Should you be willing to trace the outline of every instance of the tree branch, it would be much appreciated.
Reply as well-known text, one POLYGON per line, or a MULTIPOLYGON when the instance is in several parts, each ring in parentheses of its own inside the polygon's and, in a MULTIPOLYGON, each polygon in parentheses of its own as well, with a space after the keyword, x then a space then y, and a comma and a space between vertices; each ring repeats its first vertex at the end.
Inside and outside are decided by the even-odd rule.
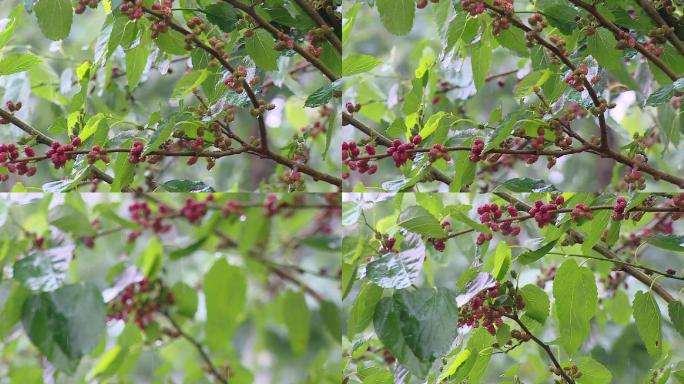
POLYGON ((326 22, 310 4, 305 0, 294 0, 309 16, 319 27, 326 27, 330 28, 326 33, 326 37, 331 44, 340 53, 342 53, 342 46, 341 42, 335 33, 334 28, 326 23, 326 22))
MULTIPOLYGON (((675 301, 675 300, 664 287, 663 287, 637 268, 630 266, 623 266, 624 271, 649 287, 668 303, 675 301)), ((622 261, 619 256, 618 256, 607 247, 599 243, 591 248, 608 259, 615 261, 622 261)), ((531 209, 532 207, 518 199, 507 193, 501 192, 495 192, 496 195, 512 204, 527 210, 531 209)), ((580 242, 584 241, 585 236, 579 232, 573 229, 569 229, 567 233, 576 238, 580 242)))
POLYGON ((202 359, 206 363, 208 368, 210 372, 220 383, 225 384, 229 383, 228 379, 224 377, 218 371, 211 360, 211 359, 200 342, 182 330, 178 323, 174 320, 170 314, 166 312, 161 312, 171 324, 176 332, 182 337, 192 344, 199 353, 202 359))
MULTIPOLYGON (((620 38, 620 33, 622 30, 601 14, 593 4, 588 4, 580 0, 568 0, 572 3, 579 7, 584 9, 598 20, 600 24, 612 32, 618 40, 620 38)), ((671 69, 658 57, 646 49, 643 45, 636 41, 635 49, 661 69, 668 77, 674 81, 678 78, 678 75, 671 69)))
MULTIPOLYGON (((245 4, 238 0, 222 0, 225 2, 241 10, 247 14, 260 26, 269 32, 274 38, 278 39, 279 30, 254 10, 254 6, 245 4)), ((297 44, 295 44, 293 48, 295 51, 317 68, 327 77, 332 81, 336 81, 339 77, 337 76, 320 61, 297 44)))
MULTIPOLYGON (((35 137, 38 142, 45 145, 50 145, 57 141, 21 120, 17 118, 12 114, 0 108, 0 116, 33 137, 35 137)), ((106 182, 111 185, 114 181, 112 177, 96 167, 91 167, 91 170, 95 177, 106 182)), ((132 189, 127 187, 123 190, 127 192, 132 192, 132 189)))
POLYGON ((530 335, 530 338, 544 350, 547 354, 556 368, 560 371, 561 376, 566 382, 570 384, 574 384, 576 382, 571 378, 569 377, 562 367, 559 362, 556 358, 548 344, 544 342, 531 333, 528 327, 515 315, 503 315, 506 317, 511 319, 517 323, 523 331, 530 335))
POLYGON ((648 0, 635 0, 641 7, 649 16, 653 21, 661 27, 666 29, 666 35, 671 44, 678 50, 681 55, 684 55, 684 45, 674 32, 673 27, 669 26, 667 22, 662 18, 656 9, 652 6, 648 0))

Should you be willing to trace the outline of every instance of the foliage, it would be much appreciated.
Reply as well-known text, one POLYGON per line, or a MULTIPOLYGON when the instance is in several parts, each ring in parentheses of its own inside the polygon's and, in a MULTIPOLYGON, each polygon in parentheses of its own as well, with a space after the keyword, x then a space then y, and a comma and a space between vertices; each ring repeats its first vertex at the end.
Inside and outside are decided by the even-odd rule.
POLYGON ((525 382, 604 383, 680 382, 684 374, 683 334, 684 308, 679 291, 684 280, 684 264, 680 250, 669 245, 681 241, 684 194, 547 193, 513 194, 500 192, 493 194, 405 194, 345 193, 343 205, 343 303, 346 326, 343 332, 345 383, 521 383, 525 382))
POLYGON ((345 4, 343 72, 349 79, 344 95, 343 125, 347 127, 342 145, 344 189, 352 191, 409 191, 417 188, 452 192, 503 189, 522 193, 536 187, 511 188, 509 180, 535 180, 537 184, 570 191, 662 191, 683 189, 681 137, 684 130, 681 99, 684 86, 684 26, 681 22, 682 5, 675 2, 555 0, 518 1, 510 0, 435 0, 379 1, 351 1, 345 4))
POLYGON ((341 366, 339 285, 337 254, 340 248, 337 195, 150 194, 137 196, 124 194, 15 194, 0 201, 0 259, 4 274, 0 287, 0 333, 3 339, 0 368, 7 383, 164 382, 256 383, 265 380, 289 383, 302 382, 338 383, 341 366))
POLYGON ((8 0, 0 11, 0 93, 4 105, 0 109, 0 124, 13 127, 0 135, 0 179, 5 190, 63 192, 90 185, 91 191, 166 190, 166 183, 204 184, 206 190, 333 191, 340 187, 339 159, 327 154, 339 128, 337 107, 341 84, 340 0, 319 1, 269 0, 253 8, 240 0, 184 0, 44 0, 30 1, 8 0))

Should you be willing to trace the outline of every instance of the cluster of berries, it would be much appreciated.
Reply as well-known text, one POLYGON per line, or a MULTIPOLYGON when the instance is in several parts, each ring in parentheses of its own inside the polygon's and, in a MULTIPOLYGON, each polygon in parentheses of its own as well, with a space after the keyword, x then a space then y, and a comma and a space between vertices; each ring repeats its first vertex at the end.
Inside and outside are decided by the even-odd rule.
POLYGON ((543 201, 539 200, 535 201, 534 206, 528 213, 534 218, 540 228, 554 221, 557 215, 554 211, 564 204, 565 201, 563 196, 559 195, 551 202, 545 204, 543 201))
POLYGON ((352 114, 361 110, 361 104, 357 103, 354 103, 350 101, 349 101, 345 103, 345 107, 348 113, 352 114))
POLYGON ((79 4, 74 10, 75 14, 83 14, 86 10, 87 6, 88 7, 92 9, 98 8, 97 7, 99 3, 99 0, 78 0, 78 4, 79 4))
MULTIPOLYGON (((514 218, 518 217, 519 213, 515 206, 509 205, 506 209, 510 219, 501 220, 503 216, 503 212, 497 204, 493 203, 491 204, 485 204, 477 208, 477 212, 480 216, 479 219, 482 224, 490 228, 494 232, 500 232, 504 235, 516 236, 520 234, 521 228, 512 224, 514 218)), ((492 233, 479 233, 476 243, 480 245, 487 241, 492 239, 492 233)))
MULTIPOLYGON (((37 172, 37 168, 34 165, 29 167, 27 161, 18 161, 20 156, 20 152, 14 144, 0 144, 0 166, 6 167, 9 173, 15 173, 21 176, 26 176, 31 177, 37 172)), ((26 156, 30 158, 36 156, 32 147, 27 146, 23 148, 26 156)), ((9 174, 0 174, 0 182, 7 181, 9 178, 9 174)))
MULTIPOLYGON (((565 374, 572 378, 577 379, 578 379, 582 376, 582 372, 578 370, 577 364, 573 363, 573 364, 569 366, 563 367, 563 372, 564 370, 565 374)), ((561 370, 554 366, 549 367, 549 371, 558 376, 561 376, 561 370)))
POLYGON ((476 139, 475 139, 471 147, 471 152, 469 156, 470 161, 477 162, 481 160, 485 160, 487 155, 482 153, 484 149, 485 145, 483 140, 482 140, 478 138, 476 139))
MULTIPOLYGON (((23 105, 22 102, 19 101, 15 103, 15 102, 10 100, 6 102, 6 106, 9 112, 12 113, 21 109, 23 105)), ((4 118, 5 117, 0 117, 0 124, 8 124, 11 122, 10 121, 4 118)))
MULTIPOLYGON (((172 227, 170 223, 165 223, 164 219, 171 213, 167 206, 160 204, 158 212, 154 214, 148 204, 142 200, 131 204, 128 208, 132 221, 147 229, 151 229, 157 233, 166 233, 170 231, 172 227)), ((131 241, 139 237, 141 233, 138 230, 129 234, 128 240, 131 241)))
MULTIPOLYGON (((429 240, 437 251, 442 252, 445 250, 445 245, 446 247, 445 241, 448 239, 438 239, 430 238, 429 240)), ((442 221, 441 224, 442 228, 443 228, 448 231, 450 227, 450 223, 447 221, 442 221)))
POLYGON ((496 335, 496 328, 503 325, 503 316, 512 314, 514 307, 518 310, 524 309, 525 305, 522 297, 513 291, 513 284, 508 280, 503 286, 498 282, 492 287, 485 289, 480 292, 461 308, 457 324, 458 328, 467 326, 472 328, 485 327, 491 335, 496 335))
POLYGON ((285 170, 279 177, 280 181, 288 186, 289 191, 294 191, 292 190, 300 191, 304 190, 304 183, 301 172, 294 170, 285 170))
POLYGON ((392 143, 392 146, 388 147, 387 152, 392 158, 394 160, 395 166, 399 167, 407 162, 409 158, 413 158, 414 155, 413 152, 409 152, 422 142, 422 137, 419 135, 415 135, 410 142, 406 143, 402 143, 399 139, 395 139, 392 143))
POLYGON ((294 41, 290 36, 283 32, 278 32, 278 37, 279 41, 275 44, 275 50, 280 51, 282 51, 286 49, 293 49, 295 45, 294 41))
POLYGON ((441 158, 445 160, 446 161, 450 161, 451 159, 448 149, 446 146, 439 144, 434 144, 431 148, 429 152, 429 160, 430 162, 434 162, 441 158))
POLYGON ((236 68, 236 71, 231 74, 224 80, 224 84, 235 91, 236 93, 241 94, 244 90, 244 83, 246 79, 247 73, 247 68, 241 65, 236 68))
POLYGON ((81 139, 78 137, 74 137, 70 144, 61 144, 58 142, 53 142, 50 147, 50 149, 44 154, 50 158, 55 168, 59 168, 64 167, 67 161, 74 158, 74 156, 71 152, 81 145, 81 139))
POLYGON ((171 21, 172 17, 172 12, 173 0, 162 0, 162 3, 155 1, 152 5, 152 10, 161 12, 163 19, 154 19, 151 25, 151 38, 156 39, 159 35, 159 34, 168 32, 169 28, 167 21, 171 21))
POLYGON ((317 58, 320 57, 323 51, 323 47, 317 46, 323 41, 325 41, 325 35, 331 31, 332 31, 332 28, 327 26, 323 26, 319 28, 314 28, 305 35, 305 39, 309 44, 305 49, 308 53, 317 58))
POLYGON ((612 219, 616 221, 628 218, 629 214, 630 213, 625 213, 625 210, 627 206, 627 201, 623 197, 619 197, 618 199, 617 197, 615 204, 613 208, 614 213, 611 216, 612 219))
POLYGON ((193 32, 194 34, 198 34, 203 32, 206 28, 206 25, 202 19, 198 16, 193 16, 186 24, 193 32))
POLYGON ((264 216, 269 218, 274 216, 280 213, 288 204, 284 202, 278 202, 277 195, 268 195, 263 204, 264 208, 264 216))
POLYGON ((474 17, 484 12, 485 10, 485 2, 480 0, 462 0, 461 4, 464 10, 470 13, 470 15, 474 17))
POLYGON ((226 218, 232 215, 234 215, 239 216, 243 214, 243 209, 239 202, 232 200, 230 200, 225 203, 222 208, 222 213, 224 218, 226 218))
POLYGON ((87 155, 88 163, 92 165, 92 164, 101 159, 104 163, 108 164, 110 163, 110 159, 108 155, 107 149, 97 145, 94 145, 87 155))
POLYGON ((623 176, 623 181, 627 186, 631 190, 642 190, 646 188, 645 182, 647 181, 643 178, 641 172, 636 168, 631 167, 623 176))
POLYGON ((213 201, 213 195, 208 195, 206 200, 200 201, 190 198, 186 199, 184 206, 180 209, 180 213, 191 223, 196 223, 200 221, 208 211, 208 206, 209 202, 213 201))
POLYGON ((379 239, 381 243, 380 249, 377 251, 381 254, 392 253, 399 253, 398 249, 394 248, 396 244, 396 238, 392 237, 390 237, 386 234, 382 234, 380 239, 379 239))
POLYGON ((635 48, 637 43, 636 39, 629 34, 629 32, 621 30, 619 33, 619 39, 616 44, 616 48, 619 49, 635 48))
POLYGON ((146 161, 146 157, 142 155, 144 147, 144 145, 141 141, 137 140, 133 142, 128 159, 128 163, 135 164, 146 161))
POLYGON ((129 19, 133 21, 140 19, 143 15, 143 0, 125 0, 119 7, 119 11, 123 14, 128 15, 129 19))
POLYGON ((584 81, 585 81, 589 71, 587 65, 581 62, 576 69, 571 73, 566 76, 564 80, 567 84, 573 87, 576 91, 581 92, 585 89, 584 85, 584 81))
POLYGON ((155 280, 151 282, 146 278, 139 281, 129 284, 123 290, 117 297, 108 303, 107 314, 108 320, 121 320, 125 322, 133 314, 135 323, 141 330, 145 330, 149 326, 152 321, 152 317, 155 313, 163 310, 175 303, 175 298, 171 291, 163 285, 160 280, 155 280))
POLYGON ((532 28, 533 26, 535 31, 541 31, 548 26, 548 22, 544 19, 543 15, 539 13, 535 13, 528 18, 528 22, 532 28))
MULTIPOLYGON (((370 175, 376 173, 378 168, 376 164, 371 164, 369 159, 354 160, 359 156, 360 152, 359 146, 355 142, 351 141, 342 143, 342 157, 343 163, 349 167, 349 169, 357 171, 362 174, 367 172, 370 175)), ((372 156, 376 155, 376 148, 369 143, 364 146, 364 149, 367 155, 372 156)), ((350 176, 348 173, 342 176, 346 179, 350 176)))
POLYGON ((572 209, 571 214, 571 220, 574 222, 579 222, 583 218, 590 220, 593 218, 593 214, 589 207, 585 204, 579 203, 572 209))
POLYGON ((276 108, 276 105, 272 103, 268 104, 267 104, 265 100, 261 99, 259 100, 258 101, 258 107, 253 108, 250 110, 250 114, 254 117, 258 117, 263 115, 264 114, 266 110, 272 110, 276 108))

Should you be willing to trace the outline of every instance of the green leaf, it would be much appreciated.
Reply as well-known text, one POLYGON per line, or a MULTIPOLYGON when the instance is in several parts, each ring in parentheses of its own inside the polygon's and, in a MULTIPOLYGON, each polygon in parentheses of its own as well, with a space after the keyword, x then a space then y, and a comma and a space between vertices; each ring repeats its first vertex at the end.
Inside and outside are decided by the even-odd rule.
POLYGON ((126 76, 129 90, 133 90, 139 83, 142 77, 148 61, 151 51, 151 36, 149 31, 142 29, 138 44, 126 51, 125 59, 126 65, 126 76))
POLYGON ((471 64, 474 84, 478 91, 482 89, 484 85, 490 69, 492 53, 491 40, 491 34, 483 33, 480 40, 471 46, 470 47, 471 64))
POLYGON ((576 24, 575 20, 582 15, 566 0, 538 0, 536 4, 538 10, 548 19, 549 23, 560 30, 565 35, 572 35, 572 34, 576 28, 576 24))
POLYGON ((40 29, 46 37, 52 40, 61 40, 69 36, 73 19, 73 9, 71 4, 71 0, 39 0, 34 9, 40 29))
POLYGON ((446 114, 440 111, 431 116, 420 131, 419 134, 424 141, 429 136, 435 131, 436 131, 442 119, 446 114))
POLYGON ((645 105, 652 106, 656 106, 667 103, 672 99, 677 91, 681 91, 684 90, 684 78, 680 78, 671 84, 666 85, 653 92, 648 98, 645 105))
POLYGON ((374 325, 376 333, 383 344, 402 365, 415 375, 421 378, 425 377, 432 362, 446 354, 457 334, 455 325, 458 317, 458 308, 456 307, 454 294, 446 288, 423 288, 412 290, 399 290, 390 298, 383 298, 377 306, 374 316, 374 325))
POLYGON ((296 355, 302 355, 306 352, 309 339, 310 329, 310 315, 303 292, 288 291, 283 295, 282 308, 282 313, 285 324, 288 330, 288 335, 292 351, 296 355))
POLYGON ((413 246, 403 248, 401 252, 395 253, 388 253, 374 260, 367 265, 367 277, 370 281, 383 288, 392 288, 399 289, 408 288, 415 281, 422 271, 423 262, 425 258, 425 245, 417 235, 413 235, 412 242, 413 246))
POLYGON ((29 70, 39 64, 42 63, 42 59, 36 56, 29 54, 10 53, 4 56, 0 61, 0 76, 8 75, 29 70))
POLYGON ((120 192, 127 187, 133 180, 135 173, 135 166, 128 161, 128 153, 118 153, 114 165, 114 180, 111 185, 111 192, 120 192))
POLYGON ((221 258, 215 262, 204 278, 204 289, 206 304, 207 319, 206 323, 207 345, 213 350, 225 350, 230 345, 233 332, 243 317, 245 308, 247 280, 244 270, 238 267, 229 265, 225 258, 221 258))
POLYGON ((500 31, 500 32, 496 37, 497 41, 504 47, 511 50, 521 56, 529 56, 529 50, 526 44, 526 40, 525 35, 523 31, 517 28, 509 28, 500 31))
POLYGON ((12 18, 8 19, 0 20, 0 22, 5 22, 4 27, 0 33, 0 50, 4 47, 11 37, 13 33, 16 26, 16 18, 12 18))
POLYGON ((342 209, 342 226, 351 226, 357 223, 361 217, 362 211, 362 205, 352 202, 343 202, 342 209))
POLYGON ((376 4, 383 24, 388 31, 396 35, 406 35, 412 30, 415 14, 415 5, 414 0, 377 0, 376 4))
MULTIPOLYGON (((610 220, 610 217, 612 213, 610 210, 601 210, 593 212, 593 218, 588 225, 589 225, 589 229, 582 244, 582 249, 585 254, 589 254, 592 248, 601 238, 610 220)), ((600 196, 593 201, 591 205, 596 205, 609 204, 614 200, 609 196, 600 196)))
POLYGON ((160 185, 163 189, 169 192, 190 192, 197 193, 214 192, 213 188, 200 181, 186 180, 170 180, 160 185))
POLYGON ((505 278, 511 265, 511 249, 506 242, 500 240, 494 253, 494 264, 492 272, 493 277, 500 281, 505 278))
POLYGON ((79 138, 84 142, 97 132, 101 124, 105 118, 105 115, 102 113, 98 113, 90 117, 83 128, 79 134, 79 138))
POLYGON ((678 252, 684 252, 684 236, 679 235, 667 234, 657 234, 650 236, 646 239, 647 243, 663 249, 678 252))
POLYGON ((333 338, 335 340, 338 342, 342 342, 342 317, 340 309, 337 305, 332 302, 328 301, 323 301, 320 307, 320 311, 321 317, 325 326, 327 330, 333 338))
POLYGON ((226 3, 219 3, 215 4, 211 4, 204 9, 208 20, 219 27, 224 32, 228 33, 233 31, 239 15, 239 11, 237 9, 226 3))
POLYGON ((523 192, 552 192, 557 191, 556 187, 542 180, 538 179, 533 179, 525 177, 520 178, 514 178, 508 179, 502 183, 497 186, 496 189, 504 188, 509 190, 509 191, 518 193, 523 192))
POLYGON ((371 283, 365 283, 360 290, 349 311, 347 322, 347 336, 350 340, 357 334, 363 331, 371 322, 375 308, 382 296, 383 292, 383 288, 371 283))
POLYGON ((305 107, 314 108, 328 103, 332 99, 336 92, 340 91, 342 89, 343 79, 339 79, 322 87, 317 90, 307 97, 305 103, 305 107))
POLYGON ((161 269, 163 264, 164 247, 158 239, 157 237, 152 237, 152 239, 147 243, 145 248, 138 258, 138 266, 142 269, 143 275, 151 280, 154 280, 161 269))
POLYGON ((158 46, 160 50, 166 53, 173 55, 184 55, 187 53, 185 49, 185 44, 184 35, 174 30, 170 30, 165 33, 161 33, 155 40, 156 45, 158 46))
POLYGON ((397 225, 415 233, 435 238, 444 238, 447 236, 447 232, 442 227, 439 221, 425 209, 419 206, 412 206, 401 212, 397 221, 397 225))
POLYGON ((468 349, 464 349, 457 354, 454 358, 449 361, 446 367, 439 377, 438 383, 441 383, 457 372, 458 368, 462 366, 465 361, 471 356, 471 351, 468 349))
POLYGON ((64 286, 54 291, 39 294, 28 298, 23 307, 22 322, 25 331, 31 341, 47 358, 58 369, 69 374, 74 373, 82 356, 92 351, 99 341, 105 329, 105 322, 106 308, 101 294, 98 288, 91 284, 73 284, 64 286))
POLYGON ((521 254, 517 257, 516 261, 524 265, 532 263, 538 260, 544 256, 554 248, 558 240, 554 240, 545 244, 541 247, 535 250, 528 251, 521 254))
POLYGON ((199 301, 197 292, 194 288, 183 282, 178 282, 173 285, 172 290, 175 301, 173 308, 175 312, 188 318, 193 319, 198 308, 199 301))
POLYGON ((530 95, 535 87, 540 87, 549 79, 550 75, 550 70, 539 70, 530 73, 527 75, 516 84, 514 88, 514 98, 521 98, 530 95))
POLYGON ((668 304, 668 309, 669 317, 678 333, 684 338, 684 305, 679 301, 674 301, 668 304))
POLYGON ((0 312, 0 336, 4 339, 21 319, 23 306, 27 298, 31 296, 31 292, 22 285, 20 284, 14 284, 14 287, 7 297, 6 301, 0 312))
POLYGON ((96 365, 89 372, 87 376, 89 381, 97 378, 104 379, 113 376, 121 366, 125 360, 129 348, 125 348, 119 345, 114 345, 113 347, 102 355, 96 365))
POLYGON ((564 262, 557 271, 553 286, 553 292, 560 335, 560 343, 569 355, 574 355, 590 333, 590 320, 595 314, 598 303, 598 297, 596 284, 593 272, 587 268, 578 266, 575 261, 570 259, 564 262))
POLYGON ((589 52, 597 61, 601 66, 611 70, 617 69, 623 65, 623 57, 622 52, 615 47, 617 42, 612 32, 604 28, 597 28, 595 32, 587 37, 587 48, 589 52))
POLYGON ((656 301, 650 292, 637 291, 635 295, 633 303, 633 314, 637 328, 649 354, 655 357, 659 357, 662 352, 662 340, 661 317, 660 310, 656 301))
POLYGON ((193 91, 193 89, 198 88, 204 81, 208 76, 208 71, 204 70, 198 71, 193 71, 186 73, 176 85, 173 91, 171 98, 174 99, 182 99, 193 91))
POLYGON ((246 52, 254 61, 258 67, 268 71, 277 69, 277 64, 276 62, 279 56, 279 52, 274 49, 275 43, 273 38, 270 33, 262 29, 257 29, 252 36, 246 38, 245 47, 246 52))
POLYGON ((522 295, 525 305, 525 315, 537 321, 543 325, 547 319, 549 314, 550 302, 548 295, 544 291, 544 290, 533 284, 528 284, 519 289, 519 293, 522 295))
POLYGON ((350 76, 370 71, 374 68, 383 63, 382 61, 372 56, 360 54, 350 54, 344 58, 342 64, 343 72, 343 76, 350 76))
POLYGON ((603 300, 604 307, 615 323, 622 325, 626 325, 629 323, 632 316, 631 306, 627 294, 621 290, 617 290, 613 297, 603 300))
POLYGON ((488 139, 484 149, 485 152, 491 149, 496 148, 510 135, 513 128, 518 121, 519 118, 521 117, 519 112, 515 112, 506 116, 505 120, 499 125, 498 125, 494 131, 488 139))
POLYGON ((577 358, 575 362, 578 369, 583 374, 575 380, 579 384, 610 384, 612 379, 612 374, 606 367, 592 358, 587 356, 582 356, 577 358))
POLYGON ((44 250, 38 250, 19 260, 13 265, 13 277, 27 288, 34 291, 52 291, 60 287, 65 279, 73 253, 74 247, 71 245, 44 250))

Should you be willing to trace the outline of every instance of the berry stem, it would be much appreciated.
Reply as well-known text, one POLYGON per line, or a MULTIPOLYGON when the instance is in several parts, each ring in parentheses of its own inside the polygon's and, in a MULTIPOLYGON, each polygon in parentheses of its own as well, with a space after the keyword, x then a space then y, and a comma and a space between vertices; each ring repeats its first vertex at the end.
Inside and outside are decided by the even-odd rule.
POLYGON ((574 384, 576 382, 570 377, 569 377, 562 367, 548 344, 544 342, 534 335, 524 323, 519 319, 517 315, 503 315, 506 317, 516 322, 523 331, 530 335, 530 338, 537 344, 545 351, 556 368, 556 369, 560 371, 561 376, 566 382, 570 384, 574 384))

